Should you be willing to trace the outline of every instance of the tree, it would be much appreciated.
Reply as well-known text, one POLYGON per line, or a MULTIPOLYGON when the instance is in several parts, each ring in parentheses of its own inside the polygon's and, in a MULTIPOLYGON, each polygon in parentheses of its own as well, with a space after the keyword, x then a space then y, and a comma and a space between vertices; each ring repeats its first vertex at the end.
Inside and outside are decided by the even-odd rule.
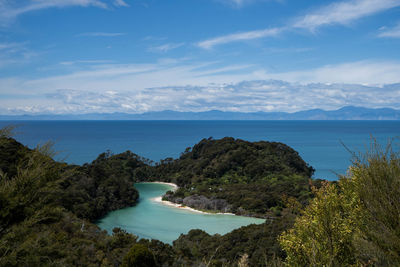
POLYGON ((154 261, 154 256, 150 250, 144 245, 140 244, 135 244, 126 255, 124 258, 121 266, 124 267, 151 267, 156 266, 155 259, 154 261))
POLYGON ((280 243, 283 249, 287 254, 287 263, 292 266, 347 266, 355 263, 354 252, 354 248, 352 242, 355 229, 355 223, 350 215, 348 210, 349 202, 345 195, 340 194, 337 186, 326 182, 316 193, 315 197, 305 209, 302 215, 297 218, 293 228, 283 233, 280 238, 280 243))
POLYGON ((357 255, 360 261, 364 263, 374 263, 378 265, 395 266, 400 266, 400 159, 399 152, 395 152, 393 148, 395 144, 390 144, 384 149, 375 142, 371 146, 370 152, 363 156, 357 157, 353 165, 350 169, 349 177, 342 179, 342 187, 345 192, 350 192, 359 199, 360 207, 354 210, 355 216, 361 218, 358 222, 359 236, 354 240, 357 251, 357 255))
POLYGON ((302 215, 297 218, 294 227, 281 235, 279 240, 282 247, 287 253, 287 264, 298 266, 340 266, 358 264, 364 265, 373 264, 380 266, 400 266, 400 159, 399 154, 393 151, 390 143, 386 149, 382 149, 377 143, 373 142, 371 150, 364 155, 356 157, 346 176, 341 177, 337 183, 327 183, 315 192, 316 196, 304 210, 302 215))

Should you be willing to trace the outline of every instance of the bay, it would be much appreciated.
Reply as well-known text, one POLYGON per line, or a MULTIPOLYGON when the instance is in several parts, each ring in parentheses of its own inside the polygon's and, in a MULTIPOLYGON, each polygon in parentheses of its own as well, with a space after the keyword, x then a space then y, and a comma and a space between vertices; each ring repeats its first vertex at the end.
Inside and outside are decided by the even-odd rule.
POLYGON ((206 214, 169 206, 154 201, 153 198, 161 196, 167 191, 172 189, 170 185, 151 183, 136 183, 134 187, 138 189, 140 196, 137 206, 126 208, 111 212, 105 217, 98 221, 96 225, 112 234, 113 227, 119 227, 142 238, 151 239, 157 239, 166 243, 172 244, 172 241, 177 239, 180 234, 184 234, 193 229, 201 229, 210 234, 224 234, 242 226, 253 224, 260 224, 264 222, 264 219, 230 215, 216 214, 206 214))

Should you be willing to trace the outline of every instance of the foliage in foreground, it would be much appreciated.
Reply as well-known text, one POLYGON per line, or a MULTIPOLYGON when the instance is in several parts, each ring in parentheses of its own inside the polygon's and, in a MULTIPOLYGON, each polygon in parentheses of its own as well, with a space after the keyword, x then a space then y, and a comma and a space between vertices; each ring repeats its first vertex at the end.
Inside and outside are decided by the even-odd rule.
POLYGON ((342 177, 337 184, 327 184, 321 188, 301 216, 297 218, 294 227, 283 234, 280 238, 281 245, 287 254, 287 264, 292 266, 338 266, 361 265, 392 266, 400 266, 400 154, 394 153, 390 146, 384 150, 375 143, 372 147, 371 151, 364 156, 356 158, 346 177, 342 177))
POLYGON ((154 255, 152 253, 145 245, 141 244, 136 244, 132 246, 132 247, 129 251, 125 256, 122 262, 121 267, 155 267, 156 263, 154 259, 154 255))
POLYGON ((109 202, 104 204, 101 212, 114 209, 127 204, 134 204, 133 200, 137 199, 137 191, 131 187, 132 182, 121 176, 92 175, 90 170, 94 168, 102 170, 105 166, 92 165, 84 167, 73 166, 51 160, 51 150, 48 144, 32 150, 17 142, 9 136, 10 131, 0 131, 0 266, 116 266, 120 264, 123 257, 129 249, 136 241, 136 237, 117 228, 111 237, 90 222, 98 212, 100 206, 94 205, 89 205, 85 213, 82 205, 100 203, 103 197, 109 202), (127 187, 128 193, 124 195, 119 190, 127 187), (112 193, 113 198, 108 197, 112 193))

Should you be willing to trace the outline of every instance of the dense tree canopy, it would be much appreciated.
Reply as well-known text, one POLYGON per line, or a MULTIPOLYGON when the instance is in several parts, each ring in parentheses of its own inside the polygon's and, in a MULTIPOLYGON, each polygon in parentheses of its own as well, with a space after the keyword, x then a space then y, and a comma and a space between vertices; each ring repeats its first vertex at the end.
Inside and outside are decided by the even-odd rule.
POLYGON ((298 198, 300 202, 305 204, 311 196, 310 182, 314 169, 302 160, 298 153, 286 145, 281 143, 260 141, 261 142, 249 142, 242 140, 227 137, 219 140, 215 140, 211 138, 202 140, 192 148, 187 148, 180 158, 175 160, 171 159, 164 160, 154 169, 153 178, 178 183, 180 189, 167 195, 166 199, 174 202, 183 203, 196 208, 212 210, 214 206, 218 210, 241 214, 265 217, 267 212, 273 210, 281 210, 284 206, 282 195, 298 198), (200 203, 200 208, 196 201, 191 201, 190 196, 204 196, 211 200, 209 204, 200 203), (225 206, 219 202, 214 205, 216 200, 226 200, 225 206), (188 197, 187 204, 184 199, 188 197))

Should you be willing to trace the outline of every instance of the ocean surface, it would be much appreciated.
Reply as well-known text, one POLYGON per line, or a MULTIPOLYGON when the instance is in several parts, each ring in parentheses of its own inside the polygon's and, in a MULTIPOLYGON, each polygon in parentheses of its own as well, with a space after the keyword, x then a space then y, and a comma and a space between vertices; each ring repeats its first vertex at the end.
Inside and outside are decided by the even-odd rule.
POLYGON ((0 121, 0 127, 10 124, 18 124, 16 139, 30 147, 34 147, 39 143, 43 143, 49 140, 55 142, 55 149, 60 152, 56 158, 70 163, 81 164, 94 160, 99 154, 108 150, 117 153, 129 150, 139 155, 155 161, 169 157, 176 158, 188 147, 192 146, 204 138, 212 137, 216 139, 229 136, 250 141, 257 141, 261 140, 283 142, 298 151, 304 160, 316 169, 314 177, 332 180, 337 179, 337 174, 344 174, 351 163, 351 154, 345 147, 355 152, 363 152, 367 150, 372 136, 377 139, 379 143, 385 144, 392 138, 400 136, 400 121, 20 121, 16 122, 0 121))
POLYGON ((97 225, 111 234, 114 227, 119 227, 142 238, 151 239, 157 239, 165 243, 171 243, 178 238, 183 232, 185 234, 192 229, 202 229, 211 234, 224 234, 242 226, 253 224, 261 224, 266 220, 262 219, 230 215, 214 214, 204 214, 179 208, 167 206, 151 199, 161 196, 167 191, 173 189, 172 186, 163 184, 145 183, 138 183, 134 185, 139 191, 140 196, 138 204, 135 206, 111 212, 105 217, 97 222, 97 225))

